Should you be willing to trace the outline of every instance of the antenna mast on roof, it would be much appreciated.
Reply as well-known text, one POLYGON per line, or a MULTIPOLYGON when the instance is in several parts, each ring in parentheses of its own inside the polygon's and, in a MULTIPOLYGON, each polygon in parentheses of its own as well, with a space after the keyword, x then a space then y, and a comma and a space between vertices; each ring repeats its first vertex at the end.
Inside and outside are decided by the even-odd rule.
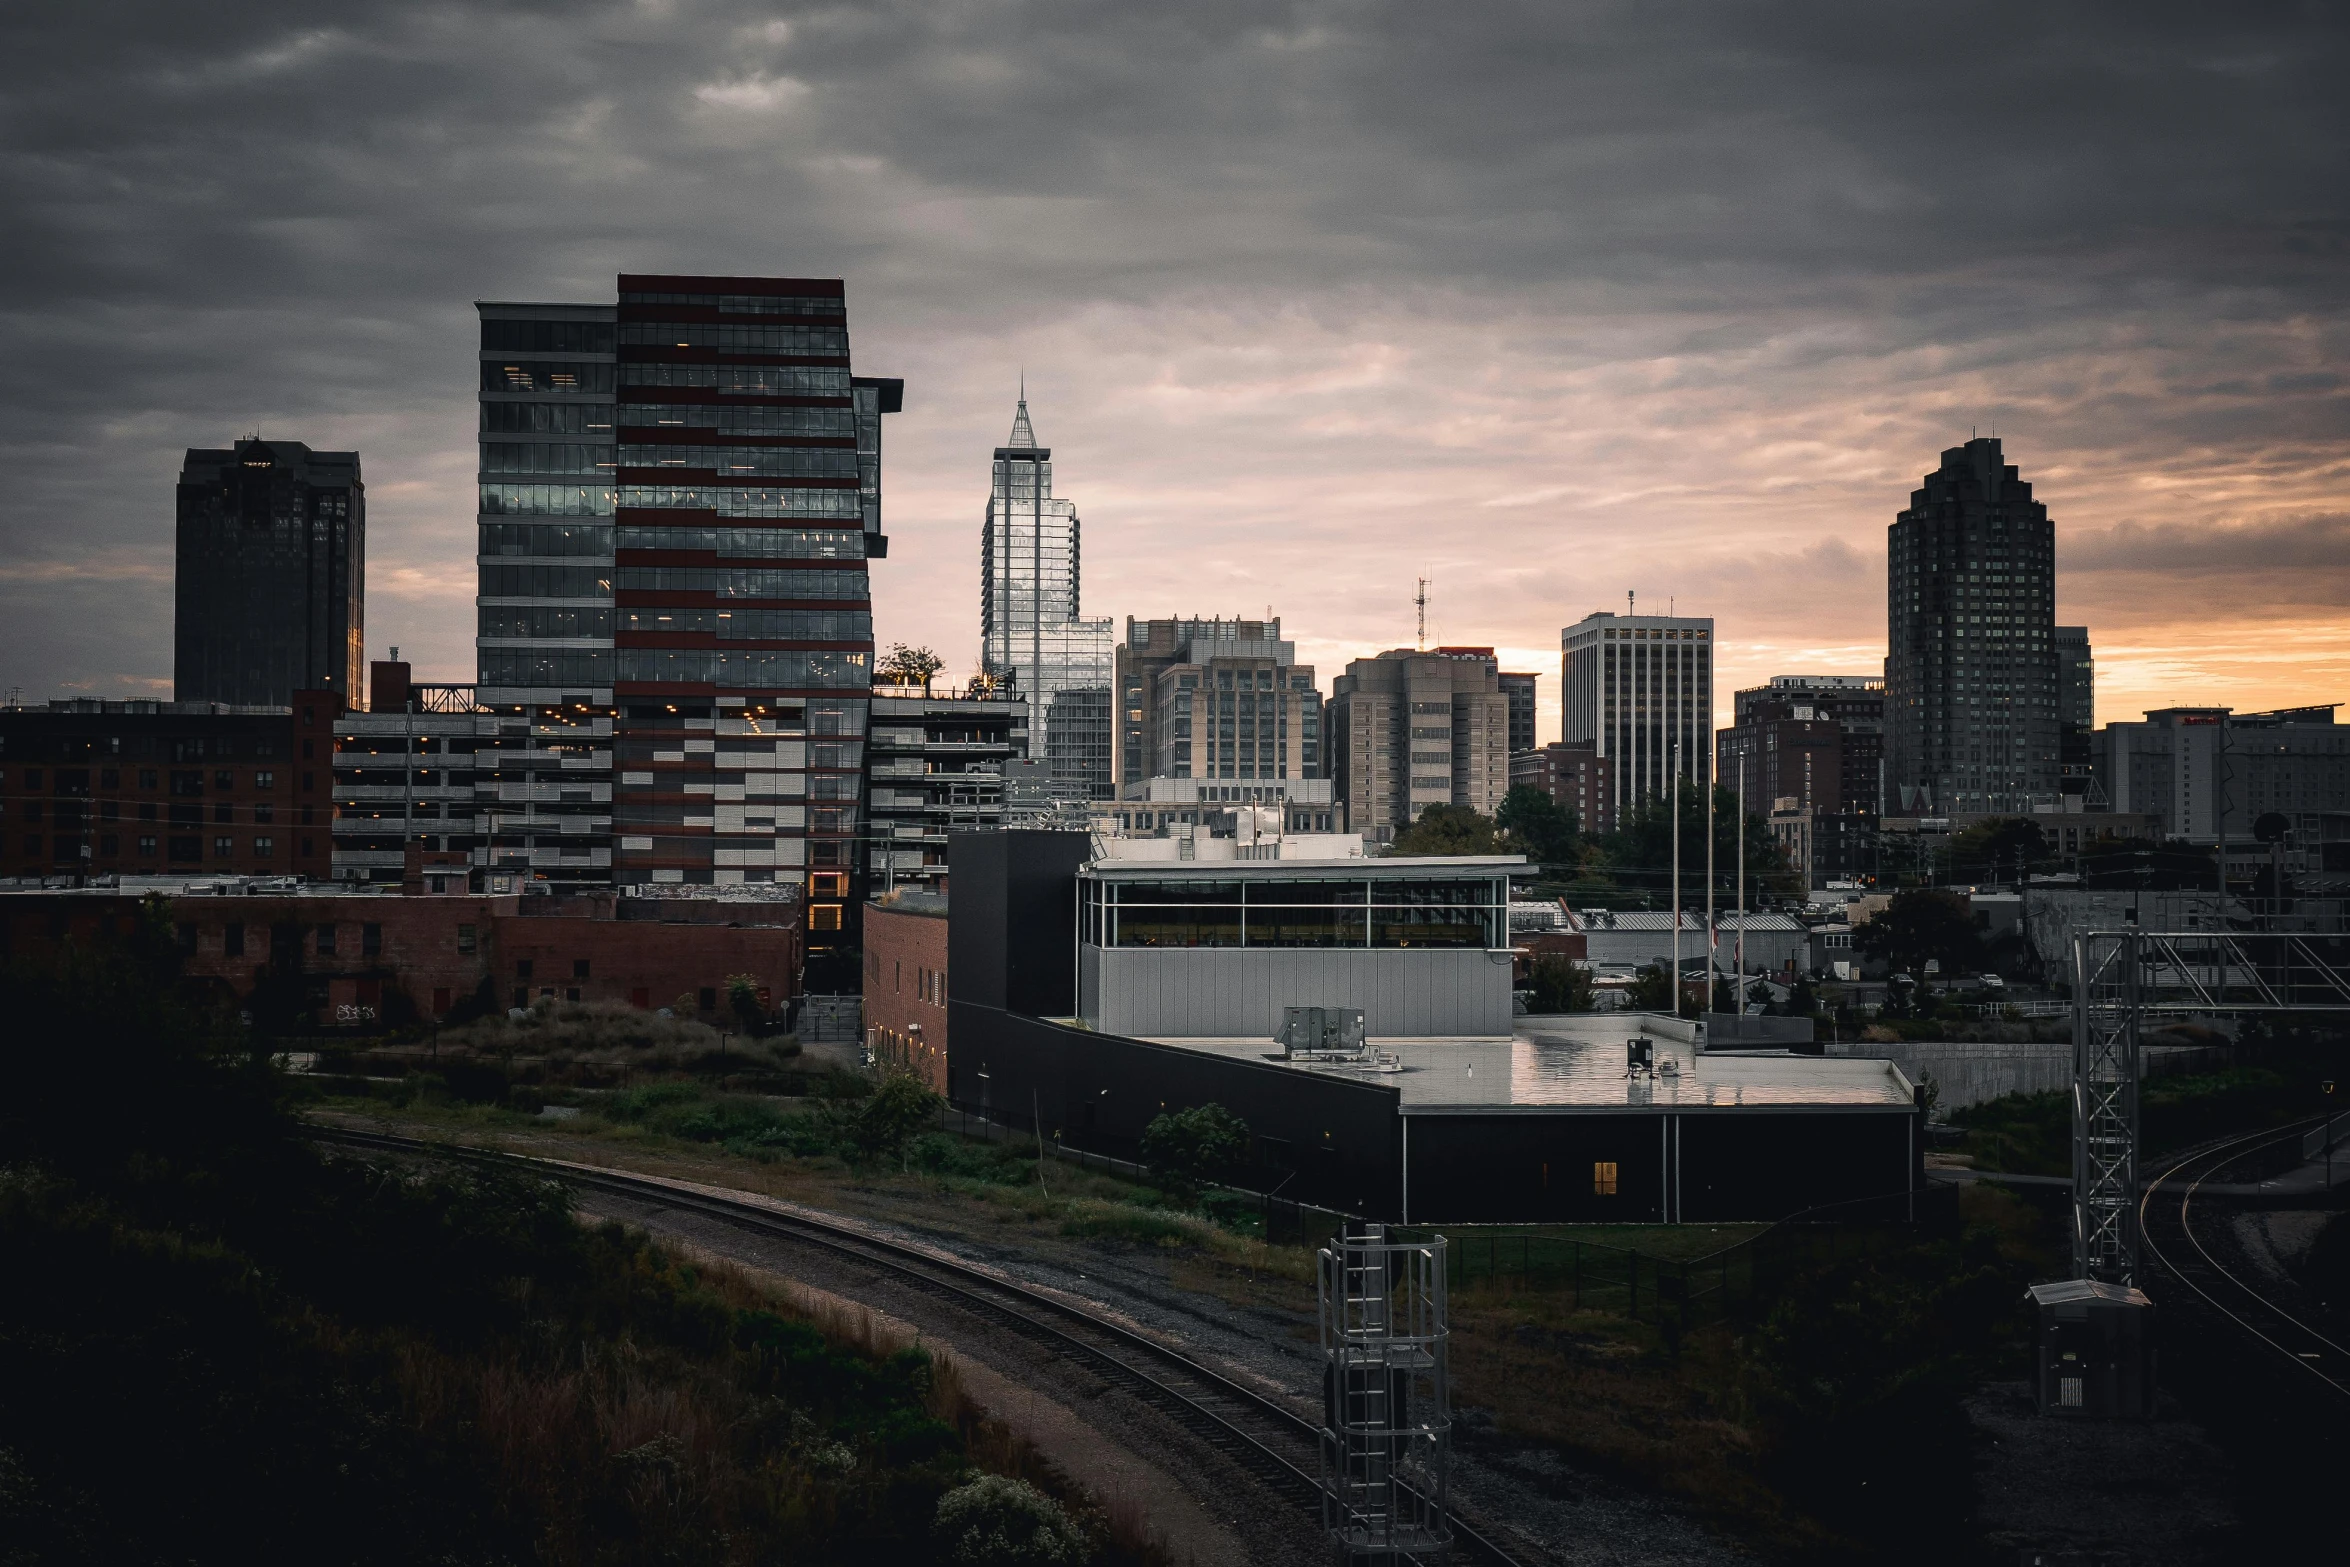
POLYGON ((1426 616, 1428 579, 1423 576, 1418 579, 1415 601, 1417 625, 1417 635, 1416 646, 1418 651, 1426 651, 1426 616))

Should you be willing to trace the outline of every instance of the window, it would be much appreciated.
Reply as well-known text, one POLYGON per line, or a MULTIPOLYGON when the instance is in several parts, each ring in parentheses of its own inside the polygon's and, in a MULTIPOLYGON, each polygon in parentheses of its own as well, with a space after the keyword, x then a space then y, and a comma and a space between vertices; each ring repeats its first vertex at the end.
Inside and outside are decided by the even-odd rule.
POLYGON ((590 960, 585 958, 574 959, 573 968, 573 978, 583 980, 590 977, 590 960))
POLYGON ((472 953, 476 951, 477 937, 475 924, 460 924, 457 928, 456 944, 459 953, 472 953))
POLYGON ((177 942, 179 951, 184 954, 192 954, 197 950, 198 928, 194 923, 182 922, 177 925, 177 942))
POLYGON ((27 789, 40 789, 43 784, 43 771, 38 768, 27 768, 24 774, 24 784, 27 789))
POLYGON ((318 955, 329 956, 336 954, 336 927, 332 922, 319 924, 316 929, 315 951, 318 955))
POLYGON ((700 1009, 706 1011, 715 1010, 717 1003, 717 990, 713 987, 702 987, 698 993, 698 1004, 700 1009))
POLYGON ((383 944, 381 923, 370 923, 362 924, 362 956, 379 956, 382 952, 383 944))
POLYGON ((1613 1161, 1598 1161, 1593 1164, 1593 1193, 1598 1196, 1612 1197, 1618 1194, 1618 1164, 1613 1161))
POLYGON ((274 822, 274 804, 264 802, 255 804, 252 809, 254 823, 259 824, 265 824, 274 822))
POLYGON ((214 787, 219 790, 234 790, 234 773, 228 769, 215 770, 214 779, 214 787))
POLYGON ((842 927, 842 909, 840 905, 812 905, 809 911, 809 929, 816 931, 839 931, 842 927))
POLYGON ((229 957, 240 957, 244 955, 245 947, 245 934, 244 925, 240 922, 230 922, 223 927, 223 954, 229 957))
POLYGON ((138 774, 138 788, 151 790, 159 787, 159 774, 157 769, 139 769, 138 774))
POLYGON ((234 857, 234 838, 227 836, 216 836, 213 841, 213 857, 224 859, 234 857))
POLYGON ((254 775, 254 786, 258 789, 268 789, 274 787, 274 772, 270 770, 257 770, 254 775))
POLYGON ((158 851, 158 841, 155 836, 143 835, 137 838, 137 851, 140 856, 154 857, 158 851))
POLYGON ((534 975, 534 964, 533 960, 525 958, 516 960, 515 971, 517 979, 531 979, 534 975))

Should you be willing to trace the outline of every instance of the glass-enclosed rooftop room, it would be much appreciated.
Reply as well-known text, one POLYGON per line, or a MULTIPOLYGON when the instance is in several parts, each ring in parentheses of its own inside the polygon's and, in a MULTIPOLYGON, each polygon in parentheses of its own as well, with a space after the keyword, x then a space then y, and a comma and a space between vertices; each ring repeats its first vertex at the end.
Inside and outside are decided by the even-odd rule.
POLYGON ((1338 861, 1096 864, 1080 872, 1080 940, 1108 948, 1273 948, 1496 949, 1508 947, 1509 873, 1526 867, 1516 856, 1338 861))

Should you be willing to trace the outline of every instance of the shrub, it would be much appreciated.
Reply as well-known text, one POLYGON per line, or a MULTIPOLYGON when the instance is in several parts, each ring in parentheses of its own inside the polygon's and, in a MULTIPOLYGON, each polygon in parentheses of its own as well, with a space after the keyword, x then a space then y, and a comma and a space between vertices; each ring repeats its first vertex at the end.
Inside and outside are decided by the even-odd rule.
POLYGON ((950 1491, 939 1500, 936 1517, 937 1532, 950 1560, 971 1567, 1074 1567, 1089 1556, 1089 1542, 1054 1501, 1023 1481, 990 1474, 950 1491))
POLYGON ((1140 1147, 1144 1160, 1161 1180, 1177 1190, 1193 1191, 1199 1184, 1225 1177, 1241 1165, 1250 1146, 1248 1124, 1220 1105, 1212 1102, 1156 1117, 1145 1130, 1140 1147))

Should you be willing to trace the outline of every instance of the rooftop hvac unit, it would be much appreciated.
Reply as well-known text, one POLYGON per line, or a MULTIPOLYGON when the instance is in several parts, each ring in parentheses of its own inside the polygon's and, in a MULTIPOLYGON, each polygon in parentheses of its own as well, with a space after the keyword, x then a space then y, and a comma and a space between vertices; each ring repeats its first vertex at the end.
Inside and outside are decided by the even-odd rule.
POLYGON ((1304 1006, 1284 1007, 1283 1020, 1276 1038, 1283 1048, 1284 1059, 1306 1058, 1357 1057, 1367 1053, 1368 1044, 1362 1008, 1304 1006))

